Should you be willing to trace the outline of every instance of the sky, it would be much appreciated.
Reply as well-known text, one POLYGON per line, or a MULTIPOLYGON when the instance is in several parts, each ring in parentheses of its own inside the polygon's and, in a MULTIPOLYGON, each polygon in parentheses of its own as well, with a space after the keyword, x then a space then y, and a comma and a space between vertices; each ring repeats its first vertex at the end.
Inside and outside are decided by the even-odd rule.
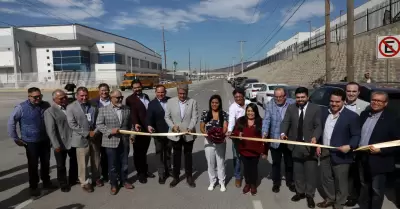
MULTIPOLYGON (((288 39, 299 32, 309 32, 309 20, 314 28, 321 27, 324 23, 325 0, 305 0, 302 5, 303 0, 0 0, 0 21, 16 26, 78 23, 136 40, 160 54, 163 55, 162 29, 164 26, 167 55, 167 68, 171 69, 175 60, 178 64, 176 70, 187 70, 189 66, 189 49, 191 60, 191 70, 199 69, 201 63, 209 69, 214 69, 229 66, 233 63, 239 63, 241 56, 239 41, 244 40, 243 47, 244 61, 251 61, 264 58, 267 51, 271 49, 278 41, 288 39), (284 24, 289 17, 299 6, 299 8, 292 18, 284 24), (278 34, 271 35, 282 26, 278 34)), ((331 0, 331 19, 338 17, 341 9, 346 11, 346 0, 331 0)), ((354 0, 355 8, 369 0, 354 0)), ((1 22, 0 26, 8 26, 1 22)))

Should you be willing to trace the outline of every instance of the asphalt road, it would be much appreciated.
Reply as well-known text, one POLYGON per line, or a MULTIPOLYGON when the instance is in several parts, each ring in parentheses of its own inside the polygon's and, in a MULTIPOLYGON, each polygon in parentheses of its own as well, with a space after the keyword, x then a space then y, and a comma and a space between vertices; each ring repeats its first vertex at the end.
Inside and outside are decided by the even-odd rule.
MULTIPOLYGON (((305 199, 297 203, 289 201, 293 194, 285 186, 281 186, 281 192, 277 194, 271 192, 272 182, 268 177, 271 169, 271 160, 261 160, 259 164, 259 177, 261 181, 257 196, 243 195, 241 190, 234 186, 231 142, 228 141, 226 156, 227 176, 227 191, 223 193, 219 192, 219 187, 210 192, 207 188, 209 184, 206 161, 203 149, 204 145, 204 139, 200 138, 195 142, 193 153, 194 176, 197 186, 196 188, 189 188, 185 181, 181 181, 176 188, 169 189, 170 177, 165 185, 158 185, 158 178, 152 179, 146 184, 134 183, 135 189, 129 191, 122 189, 115 197, 109 194, 109 185, 99 188, 95 188, 94 192, 89 194, 82 191, 79 186, 74 186, 70 193, 63 193, 59 190, 48 192, 43 192, 43 196, 35 200, 30 199, 28 191, 28 179, 25 150, 16 146, 7 136, 6 127, 7 120, 13 106, 26 98, 26 92, 12 92, 8 93, 0 92, 0 99, 0 126, 4 132, 0 132, 0 148, 1 152, 0 169, 0 208, 33 209, 87 209, 91 208, 102 209, 134 208, 139 209, 188 209, 218 209, 261 209, 265 208, 278 209, 298 209, 307 208, 305 199)), ((190 85, 189 96, 198 101, 200 111, 208 108, 208 100, 212 94, 220 94, 223 100, 223 106, 226 111, 233 100, 231 93, 232 89, 226 81, 218 80, 210 80, 190 85)), ((152 141, 148 154, 149 170, 156 174, 154 149, 154 145, 152 141)), ((136 172, 133 167, 132 152, 129 159, 130 167, 130 178, 135 179, 136 172)), ((56 173, 54 156, 51 160, 51 176, 55 184, 56 173)), ((384 209, 394 209, 395 205, 385 198, 384 209)), ((176 96, 176 89, 168 89, 168 96, 176 96)), ((44 93, 44 100, 50 100, 50 93, 44 93)), ((318 192, 315 199, 316 203, 322 200, 318 192)), ((154 97, 153 90, 146 90, 150 97, 154 97)), ((128 96, 131 91, 124 91, 124 97, 128 96)))

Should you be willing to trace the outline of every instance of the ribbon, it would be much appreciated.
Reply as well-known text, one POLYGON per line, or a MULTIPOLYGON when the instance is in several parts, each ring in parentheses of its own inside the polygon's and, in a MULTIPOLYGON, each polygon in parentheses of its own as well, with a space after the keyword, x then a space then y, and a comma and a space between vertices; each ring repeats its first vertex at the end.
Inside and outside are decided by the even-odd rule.
MULTIPOLYGON (((280 143, 294 145, 305 146, 316 147, 332 149, 336 149, 339 147, 334 147, 325 145, 302 142, 286 140, 276 139, 269 139, 257 138, 247 137, 231 136, 228 138, 236 139, 263 142, 268 143, 266 142, 280 143)), ((206 137, 207 135, 206 134, 198 133, 183 132, 177 133, 150 133, 131 131, 124 130, 120 130, 120 134, 136 135, 149 136, 153 137, 164 136, 181 136, 185 135, 202 136, 206 137)), ((370 146, 374 146, 376 148, 382 148, 395 147, 400 146, 400 140, 393 140, 395 141, 390 141, 371 145, 363 146, 356 149, 353 151, 368 151, 370 146)))

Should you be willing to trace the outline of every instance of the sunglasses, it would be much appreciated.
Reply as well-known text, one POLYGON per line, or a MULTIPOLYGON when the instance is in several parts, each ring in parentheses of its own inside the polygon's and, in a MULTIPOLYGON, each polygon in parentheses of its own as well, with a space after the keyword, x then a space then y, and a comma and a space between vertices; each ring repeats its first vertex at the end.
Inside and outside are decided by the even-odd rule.
POLYGON ((39 96, 28 96, 36 100, 42 98, 42 95, 37 95, 39 96))

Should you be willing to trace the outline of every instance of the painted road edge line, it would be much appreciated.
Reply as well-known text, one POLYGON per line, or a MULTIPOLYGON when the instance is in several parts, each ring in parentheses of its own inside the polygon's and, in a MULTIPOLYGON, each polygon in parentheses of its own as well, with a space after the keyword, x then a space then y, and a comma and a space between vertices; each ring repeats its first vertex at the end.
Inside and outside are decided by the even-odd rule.
POLYGON ((25 201, 16 206, 14 209, 22 209, 28 205, 33 202, 33 199, 29 199, 25 201))
POLYGON ((263 208, 262 204, 260 200, 253 200, 253 203, 254 209, 263 209, 263 208))

